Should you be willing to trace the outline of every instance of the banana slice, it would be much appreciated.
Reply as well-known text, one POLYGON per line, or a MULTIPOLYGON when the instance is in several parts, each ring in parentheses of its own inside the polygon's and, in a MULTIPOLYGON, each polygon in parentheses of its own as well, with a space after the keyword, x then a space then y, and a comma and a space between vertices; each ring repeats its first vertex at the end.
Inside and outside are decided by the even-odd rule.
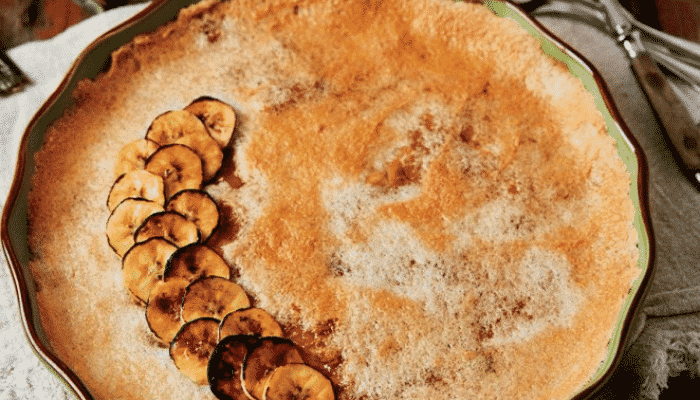
POLYGON ((248 308, 231 312, 222 319, 219 329, 219 336, 220 340, 226 337, 234 335, 252 335, 260 337, 266 337, 271 336, 282 337, 283 333, 282 328, 269 313, 259 308, 248 308))
POLYGON ((148 130, 146 136, 147 139, 152 140, 162 146, 170 144, 181 144, 189 147, 202 159, 203 181, 209 181, 214 177, 222 165, 223 157, 223 153, 217 142, 211 137, 203 123, 194 115, 188 111, 182 110, 176 111, 169 111, 155 118, 148 130))
POLYGON ((120 151, 117 158, 117 162, 115 168, 115 178, 134 170, 140 170, 145 168, 146 161, 160 146, 156 143, 147 139, 139 139, 124 146, 120 151))
POLYGON ((134 233, 150 215, 164 211, 162 205, 143 199, 127 199, 118 204, 111 214, 107 222, 106 230, 109 244, 116 253, 121 257, 134 245, 134 233))
POLYGON ((169 345, 184 323, 181 317, 181 306, 189 281, 182 279, 174 279, 167 282, 162 281, 158 281, 149 294, 145 314, 150 329, 158 340, 164 344, 169 345))
POLYGON ((205 245, 195 243, 178 249, 171 257, 164 272, 164 280, 183 278, 189 282, 193 282, 203 276, 218 276, 226 279, 230 278, 230 268, 226 261, 213 250, 205 245))
POLYGON ((181 312, 183 320, 187 322, 200 318, 207 317, 211 317, 220 320, 229 313, 237 310, 250 307, 250 302, 246 293, 239 285, 225 278, 214 276, 210 276, 200 278, 189 285, 184 299, 181 312))
POLYGON ((195 100, 183 109, 190 112, 200 119, 207 128, 209 133, 216 141, 221 148, 225 148, 229 143, 235 127, 236 121, 236 114, 234 109, 229 105, 220 100, 204 96, 195 100))
POLYGON ((146 162, 145 167, 147 171, 159 176, 163 178, 164 184, 165 199, 168 199, 181 190, 190 189, 199 189, 202 184, 203 176, 201 159, 194 151, 185 145, 177 144, 161 146, 146 162))
POLYGON ((244 361, 244 365, 242 374, 243 388, 245 394, 252 400, 262 400, 266 382, 275 368, 287 364, 304 363, 301 350, 291 340, 277 337, 265 337, 259 339, 255 346, 249 352, 244 361))
POLYGON ((145 170, 133 170, 117 178, 110 191, 108 198, 107 205, 110 211, 113 211, 116 206, 122 201, 128 198, 141 198, 152 201, 161 205, 165 205, 164 186, 163 179, 159 176, 151 173, 145 170))
POLYGON ((288 364, 276 368, 269 378, 266 382, 261 400, 334 400, 335 397, 331 381, 318 371, 310 366, 302 364, 288 364))
POLYGON ((141 305, 145 305, 148 300, 149 294, 158 281, 162 280, 162 275, 167 262, 170 257, 177 249, 175 245, 163 238, 155 237, 135 245, 128 250, 122 261, 122 271, 126 288, 129 292, 137 301, 141 305))
POLYGON ((169 350, 170 356, 179 370, 194 382, 201 385, 207 384, 207 366, 211 355, 218 342, 218 336, 217 331, 220 320, 212 318, 201 318, 185 323, 172 341, 169 350))
POLYGON ((254 346, 257 341, 256 337, 245 335, 236 335, 227 337, 219 341, 211 355, 207 369, 207 376, 211 391, 218 399, 225 400, 249 400, 243 391, 241 374, 244 361, 250 349, 254 346))
POLYGON ((206 192, 199 190, 185 190, 179 192, 170 199, 165 207, 167 211, 174 211, 180 214, 197 225, 201 235, 201 241, 205 242, 216 228, 219 224, 219 213, 218 208, 214 200, 206 192))
POLYGON ((199 241, 199 232, 196 225, 188 220, 180 214, 173 212, 165 211, 150 215, 136 231, 134 237, 136 243, 143 242, 154 237, 161 237, 169 241, 179 248, 199 241))

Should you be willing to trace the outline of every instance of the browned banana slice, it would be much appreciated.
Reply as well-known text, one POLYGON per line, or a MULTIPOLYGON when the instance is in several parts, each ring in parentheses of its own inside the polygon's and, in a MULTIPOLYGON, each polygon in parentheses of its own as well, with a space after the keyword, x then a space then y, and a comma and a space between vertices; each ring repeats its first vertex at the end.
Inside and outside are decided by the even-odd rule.
POLYGON ((262 400, 266 381, 275 368, 287 364, 304 363, 301 350, 291 340, 277 337, 265 337, 259 339, 254 348, 250 350, 244 362, 244 366, 242 376, 244 393, 252 400, 262 400))
POLYGON ((263 395, 262 400, 334 400, 335 397, 331 381, 318 371, 310 366, 302 364, 288 364, 276 368, 266 383, 263 395))
POLYGON ((193 114, 201 120, 207 128, 209 133, 217 142, 221 148, 225 148, 229 143, 235 127, 236 119, 236 114, 234 109, 229 105, 220 100, 205 96, 195 100, 189 105, 185 109, 193 114))
POLYGON ((140 170, 145 168, 146 161, 160 146, 156 143, 147 139, 139 139, 124 146, 118 154, 117 161, 115 168, 115 178, 134 170, 140 170))
POLYGON ((261 337, 266 337, 271 336, 282 337, 283 333, 281 327, 269 313, 259 308, 248 308, 231 312, 222 319, 219 330, 220 339, 234 335, 253 335, 261 337))
POLYGON ((220 400, 249 400, 243 391, 241 374, 244 360, 249 351, 257 341, 256 337, 245 335, 228 336, 219 342, 212 353, 207 369, 207 376, 212 393, 220 400))
POLYGON ((201 318, 184 324, 171 343, 169 350, 170 356, 180 371, 188 377, 194 382, 202 385, 207 384, 207 366, 211 355, 218 342, 218 331, 219 320, 212 318, 201 318))
POLYGON ((171 257, 164 272, 164 280, 179 278, 183 278, 191 282, 196 280, 203 276, 218 276, 228 279, 230 278, 230 268, 226 261, 213 250, 205 245, 199 244, 192 244, 177 250, 171 257))
POLYGON ((225 278, 214 276, 200 278, 189 285, 182 306, 182 317, 186 322, 203 317, 211 317, 220 320, 229 313, 237 310, 250 307, 250 302, 246 293, 239 285, 225 278))
POLYGON ((219 223, 219 213, 218 208, 215 202, 206 192, 198 190, 185 190, 178 193, 171 198, 166 205, 166 210, 178 212, 190 221, 196 224, 200 232, 202 242, 206 241, 219 223))
POLYGON ((126 199, 117 206, 111 214, 108 220, 106 229, 107 233, 108 241, 113 250, 121 257, 134 245, 134 233, 150 215, 163 211, 163 207, 159 204, 143 199, 126 199))
POLYGON ((160 147, 146 162, 145 169, 150 172, 163 178, 164 186, 165 198, 168 199, 181 190, 192 189, 200 189, 203 179, 202 166, 202 162, 199 156, 191 149, 184 145, 176 144, 160 147))
POLYGON ((203 180, 208 181, 214 177, 222 165, 223 157, 223 153, 217 142, 210 136, 205 126, 198 118, 188 111, 182 110, 176 111, 169 111, 157 117, 153 122, 147 131, 146 138, 152 140, 162 146, 172 144, 180 144, 188 146, 200 157, 202 162, 203 180))
POLYGON ((116 206, 122 201, 128 198, 141 198, 152 201, 161 205, 165 205, 164 186, 162 177, 151 173, 145 170, 133 170, 119 177, 115 182, 109 194, 107 204, 110 211, 113 211, 116 206))
POLYGON ((122 261, 122 269, 125 285, 128 290, 137 300, 141 304, 145 305, 148 300, 149 294, 158 281, 162 279, 163 272, 169 258, 178 248, 170 242, 162 238, 155 237, 135 245, 126 253, 122 261))
POLYGON ((166 345, 170 344, 173 339, 184 323, 181 317, 181 306, 189 281, 182 279, 174 279, 167 282, 159 281, 154 286, 149 295, 145 314, 149 327, 159 341, 166 345))
POLYGON ((136 244, 154 237, 162 237, 169 241, 178 247, 183 247, 189 244, 199 242, 199 232, 196 225, 188 220, 180 214, 173 212, 163 211, 165 212, 155 213, 148 217, 136 231, 134 236, 136 244))

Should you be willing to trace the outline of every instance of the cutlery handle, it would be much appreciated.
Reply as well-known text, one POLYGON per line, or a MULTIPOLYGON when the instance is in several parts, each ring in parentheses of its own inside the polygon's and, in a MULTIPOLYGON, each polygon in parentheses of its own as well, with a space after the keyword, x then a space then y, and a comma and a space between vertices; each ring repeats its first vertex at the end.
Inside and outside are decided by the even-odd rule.
POLYGON ((645 51, 639 51, 632 59, 632 68, 656 114, 673 146, 688 170, 692 172, 700 171, 700 129, 694 123, 690 114, 678 97, 662 72, 645 51))
POLYGON ((30 83, 29 79, 24 74, 2 49, 0 49, 0 97, 8 96, 21 90, 25 86, 30 83))

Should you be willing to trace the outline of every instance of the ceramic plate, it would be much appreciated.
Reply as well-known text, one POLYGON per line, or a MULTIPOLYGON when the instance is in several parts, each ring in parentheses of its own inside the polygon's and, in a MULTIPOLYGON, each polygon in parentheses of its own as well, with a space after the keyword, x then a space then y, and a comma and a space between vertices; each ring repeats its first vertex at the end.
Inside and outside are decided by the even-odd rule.
MULTIPOLYGON (((194 0, 156 1, 134 17, 98 38, 82 52, 57 90, 46 102, 30 122, 21 141, 17 171, 2 217, 2 244, 16 285, 24 328, 31 344, 42 359, 83 400, 93 399, 86 387, 76 376, 53 352, 40 322, 34 286, 29 269, 29 254, 27 234, 27 207, 31 178, 35 169, 34 156, 41 146, 46 129, 51 122, 62 114, 77 83, 82 79, 93 78, 108 68, 112 52, 138 35, 150 32, 175 18, 179 9, 195 2, 194 0)), ((635 225, 639 238, 639 275, 619 315, 616 329, 609 342, 608 355, 585 389, 574 398, 581 399, 588 397, 609 378, 628 343, 634 316, 652 273, 653 239, 648 213, 647 170, 645 158, 639 146, 622 121, 600 76, 588 62, 514 5, 496 0, 486 0, 486 5, 499 16, 513 19, 540 41, 545 53, 567 65, 571 73, 581 80, 594 99, 607 124, 608 132, 616 141, 618 151, 631 177, 630 194, 635 207, 635 225)))

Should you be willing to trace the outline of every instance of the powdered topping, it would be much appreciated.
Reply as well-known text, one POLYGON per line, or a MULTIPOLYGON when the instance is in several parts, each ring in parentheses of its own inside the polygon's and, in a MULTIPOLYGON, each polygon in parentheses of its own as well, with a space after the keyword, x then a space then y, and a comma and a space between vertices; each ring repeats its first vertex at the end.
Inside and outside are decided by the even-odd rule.
MULTIPOLYGON (((69 229, 72 236, 107 218, 103 208, 73 211, 66 187, 100 194, 114 179, 96 167, 106 152, 144 136, 152 118, 208 94, 234 107, 236 130, 223 130, 197 110, 219 144, 230 141, 233 151, 225 150, 221 175, 205 188, 219 206, 221 225, 207 242, 233 267, 231 276, 312 358, 309 365, 329 375, 340 398, 501 398, 505 399, 566 398, 577 392, 598 368, 630 282, 637 273, 629 179, 589 95, 567 70, 542 54, 537 42, 511 21, 501 20, 479 5, 426 0, 397 3, 348 1, 242 1, 207 2, 184 11, 176 22, 117 51, 108 74, 79 86, 76 104, 47 134, 45 149, 38 156, 32 242, 47 264, 70 265, 64 257, 91 261, 83 243, 71 245, 68 252, 44 233, 69 229), (56 189, 49 168, 66 188, 56 189), (83 148, 101 150, 99 160, 83 148)), ((172 390, 152 387, 150 381, 121 374, 139 398, 202 396, 186 382, 172 390)), ((94 326, 95 338, 131 343, 131 336, 113 328, 116 319, 82 318, 80 324, 94 326)), ((111 378, 81 356, 68 363, 83 376, 97 376, 87 384, 98 393, 113 393, 101 383, 111 378)), ((70 272, 61 270, 34 275, 47 294, 71 285, 70 272)), ((87 335, 54 335, 63 355, 80 339, 91 352, 100 347, 87 335)), ((122 168, 138 169, 154 150, 142 142, 122 168)), ((174 376, 140 339, 140 356, 174 376)), ((221 347, 222 365, 231 365, 229 357, 241 348, 228 341, 221 347)), ((96 242, 89 249, 108 265, 111 259, 96 242)), ((112 350, 94 355, 124 361, 123 350, 112 350)), ((279 388, 291 383, 276 375, 265 377, 279 388)), ((47 324, 51 331, 71 331, 56 321, 47 324)), ((115 308, 111 297, 90 303, 115 308)), ((130 360, 129 371, 152 372, 130 360)), ((42 301, 42 307, 55 307, 51 301, 42 301)), ((251 391, 267 390, 253 383, 251 391)))

